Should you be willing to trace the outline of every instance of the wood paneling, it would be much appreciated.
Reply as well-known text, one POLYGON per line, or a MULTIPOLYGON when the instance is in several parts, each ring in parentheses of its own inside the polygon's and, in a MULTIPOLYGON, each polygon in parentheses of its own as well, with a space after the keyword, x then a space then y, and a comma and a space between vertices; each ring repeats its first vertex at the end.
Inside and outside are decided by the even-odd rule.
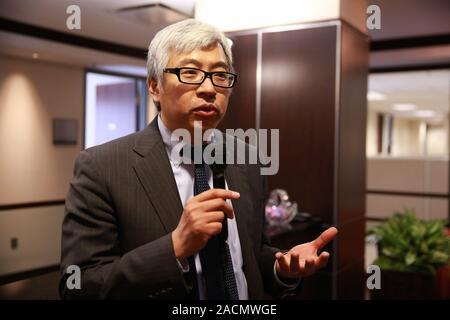
POLYGON ((333 168, 334 144, 336 45, 336 27, 326 27, 322 28, 306 29, 263 34, 262 67, 261 128, 271 129, 280 128, 280 168, 277 175, 269 177, 269 189, 280 188, 286 189, 292 199, 298 202, 300 210, 319 216, 327 223, 332 223, 333 201, 333 168))
MULTIPOLYGON (((364 257, 365 245, 365 219, 363 216, 361 219, 355 220, 351 222, 339 224, 339 233, 337 238, 336 255, 335 259, 337 270, 339 271, 348 267, 348 266, 353 264, 360 259, 364 257)), ((361 270, 364 268, 361 266, 361 270)))
POLYGON ((255 119, 256 115, 255 108, 256 91, 257 37, 256 33, 251 35, 233 36, 229 37, 233 40, 233 48, 234 64, 235 70, 238 75, 238 80, 232 92, 229 103, 227 113, 218 128, 222 130, 229 128, 234 129, 241 128, 245 130, 249 128, 255 128, 256 123, 255 119))
POLYGON ((367 101, 366 95, 367 91, 368 67, 368 39, 343 23, 342 27, 341 56, 341 64, 339 118, 339 127, 337 131, 339 135, 338 166, 338 223, 342 224, 352 220, 364 218, 365 210, 366 166, 366 135, 367 101))
POLYGON ((335 280, 336 286, 335 290, 336 292, 336 298, 342 300, 354 299, 355 300, 362 300, 364 297, 364 293, 366 285, 367 275, 364 271, 364 257, 355 257, 355 262, 344 269, 339 270, 336 275, 332 275, 337 279, 335 280))
MULTIPOLYGON (((235 37, 234 42, 236 68, 239 73, 239 83, 230 101, 230 109, 221 128, 249 128, 255 126, 257 32, 262 32, 261 93, 261 103, 260 124, 262 129, 279 129, 279 170, 277 174, 269 177, 269 189, 281 188, 287 190, 292 200, 298 202, 300 211, 310 213, 327 225, 336 225, 340 231, 334 246, 330 245, 325 248, 333 254, 328 266, 313 277, 304 280, 301 291, 293 298, 311 299, 348 298, 362 299, 364 293, 365 175, 366 99, 368 64, 368 41, 364 36, 342 22, 341 25, 310 28, 276 32, 255 31, 255 34, 235 37)), ((275 245, 288 247, 311 240, 312 234, 306 230, 301 235, 295 227, 289 234, 272 237, 275 245)))

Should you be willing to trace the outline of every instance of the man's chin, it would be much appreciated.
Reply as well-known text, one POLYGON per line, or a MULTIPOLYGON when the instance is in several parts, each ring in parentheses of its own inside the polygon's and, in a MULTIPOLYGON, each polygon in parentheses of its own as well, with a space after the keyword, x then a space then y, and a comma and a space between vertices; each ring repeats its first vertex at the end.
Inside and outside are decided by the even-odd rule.
POLYGON ((203 131, 216 128, 220 121, 220 118, 207 118, 195 117, 192 122, 191 125, 192 128, 200 129, 203 131))

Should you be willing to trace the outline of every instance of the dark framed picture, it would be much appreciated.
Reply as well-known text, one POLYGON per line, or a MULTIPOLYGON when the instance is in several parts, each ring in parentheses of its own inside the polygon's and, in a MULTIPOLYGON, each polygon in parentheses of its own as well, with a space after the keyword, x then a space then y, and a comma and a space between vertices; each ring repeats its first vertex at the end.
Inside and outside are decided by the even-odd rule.
POLYGON ((58 118, 54 118, 53 121, 53 144, 58 145, 77 145, 78 127, 78 119, 58 118))

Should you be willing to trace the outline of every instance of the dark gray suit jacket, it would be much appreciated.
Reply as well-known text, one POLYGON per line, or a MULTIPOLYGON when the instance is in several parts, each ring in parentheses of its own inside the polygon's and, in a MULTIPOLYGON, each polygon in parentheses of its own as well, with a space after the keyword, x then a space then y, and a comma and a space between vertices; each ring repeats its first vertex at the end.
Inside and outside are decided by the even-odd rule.
MULTIPOLYGON (((148 298, 183 299, 188 297, 188 288, 175 258, 170 233, 176 228, 183 209, 168 157, 155 119, 148 127, 141 131, 99 146, 82 151, 76 159, 74 173, 66 200, 66 212, 62 228, 62 247, 60 293, 63 298, 105 298, 122 299, 133 298, 144 299, 148 298), (68 265, 78 265, 81 269, 81 289, 68 290, 66 283, 68 265)), ((264 216, 265 182, 257 165, 228 165, 225 172, 227 183, 230 189, 241 193, 240 199, 232 201, 240 238, 243 260, 243 267, 247 282, 249 299, 263 299, 265 291, 276 298, 282 291, 276 282, 273 269, 276 249, 269 246, 263 234, 264 216)), ((234 138, 227 136, 237 143, 243 143, 234 138)))

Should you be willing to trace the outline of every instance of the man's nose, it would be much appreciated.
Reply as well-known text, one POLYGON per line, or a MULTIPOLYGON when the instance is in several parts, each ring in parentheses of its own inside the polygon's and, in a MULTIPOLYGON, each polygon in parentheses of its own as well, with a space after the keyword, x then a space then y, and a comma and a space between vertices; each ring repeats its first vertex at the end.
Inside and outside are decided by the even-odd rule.
POLYGON ((206 77, 203 82, 203 83, 199 85, 199 87, 197 91, 200 93, 206 93, 211 95, 215 95, 216 93, 216 89, 212 82, 212 81, 211 77, 206 77))

